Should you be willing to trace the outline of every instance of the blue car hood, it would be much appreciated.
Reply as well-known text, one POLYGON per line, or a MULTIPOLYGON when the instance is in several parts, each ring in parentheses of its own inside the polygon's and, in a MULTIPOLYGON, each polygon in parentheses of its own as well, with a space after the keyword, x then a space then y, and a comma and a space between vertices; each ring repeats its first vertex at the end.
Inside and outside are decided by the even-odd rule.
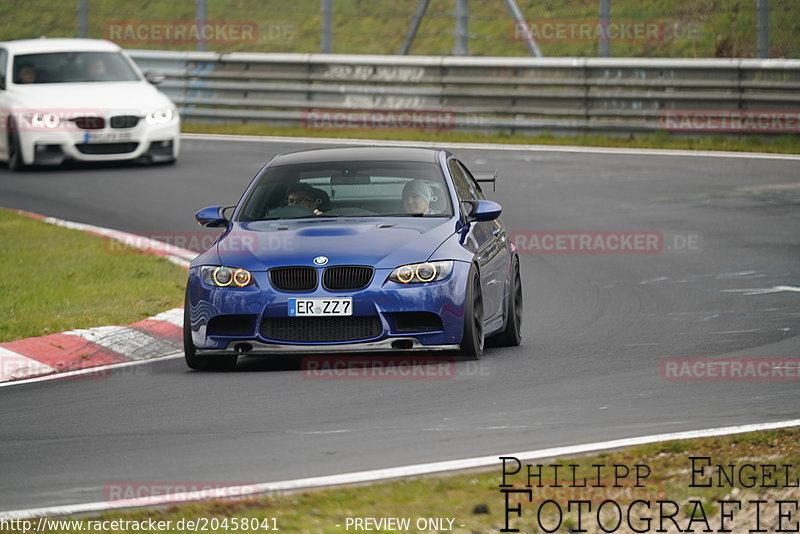
POLYGON ((371 218, 303 219, 274 221, 238 222, 217 242, 216 249, 221 264, 256 271, 260 271, 279 266, 302 265, 314 266, 313 261, 317 256, 326 256, 329 260, 328 265, 369 265, 379 268, 393 268, 408 263, 425 261, 455 230, 455 219, 434 217, 405 217, 389 218, 371 218))

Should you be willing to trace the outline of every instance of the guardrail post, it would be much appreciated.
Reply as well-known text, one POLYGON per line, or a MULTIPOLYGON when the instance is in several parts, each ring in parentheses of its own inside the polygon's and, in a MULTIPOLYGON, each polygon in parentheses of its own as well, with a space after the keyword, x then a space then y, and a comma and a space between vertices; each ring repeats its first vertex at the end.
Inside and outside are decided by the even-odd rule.
POLYGON ((744 89, 742 83, 745 76, 744 70, 742 67, 742 63, 741 59, 737 59, 736 62, 736 98, 737 98, 736 107, 739 110, 746 109, 747 106, 745 105, 743 97, 744 89))
POLYGON ((584 134, 590 133, 590 116, 589 111, 591 106, 590 99, 590 91, 589 70, 587 66, 587 58, 580 58, 580 66, 582 74, 583 94, 583 115, 584 125, 582 130, 584 134))

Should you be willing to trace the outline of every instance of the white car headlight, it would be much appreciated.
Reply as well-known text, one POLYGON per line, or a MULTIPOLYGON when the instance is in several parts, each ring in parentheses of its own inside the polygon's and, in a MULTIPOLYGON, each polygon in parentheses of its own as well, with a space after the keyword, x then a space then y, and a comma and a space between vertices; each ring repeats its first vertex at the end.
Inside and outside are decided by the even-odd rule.
POLYGON ((433 282, 443 280, 449 276, 453 267, 453 261, 435 261, 415 264, 403 265, 393 270, 389 277, 389 280, 405 284, 433 282))
POLYGON ((175 111, 172 107, 155 110, 151 112, 146 115, 145 119, 147 123, 152 125, 163 124, 171 122, 175 115, 175 111))
POLYGON ((58 113, 42 111, 37 111, 24 114, 25 120, 29 123, 31 127, 36 128, 53 129, 58 127, 61 122, 61 118, 58 113))

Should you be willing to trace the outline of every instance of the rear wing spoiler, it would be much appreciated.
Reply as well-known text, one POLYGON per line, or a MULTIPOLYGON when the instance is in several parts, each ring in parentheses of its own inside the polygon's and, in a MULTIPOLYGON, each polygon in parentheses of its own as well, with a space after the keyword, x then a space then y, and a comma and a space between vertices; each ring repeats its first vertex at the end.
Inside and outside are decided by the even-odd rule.
POLYGON ((477 182, 482 183, 492 183, 492 191, 495 192, 496 190, 496 183, 498 175, 497 169, 492 170, 480 171, 473 172, 473 175, 477 182))

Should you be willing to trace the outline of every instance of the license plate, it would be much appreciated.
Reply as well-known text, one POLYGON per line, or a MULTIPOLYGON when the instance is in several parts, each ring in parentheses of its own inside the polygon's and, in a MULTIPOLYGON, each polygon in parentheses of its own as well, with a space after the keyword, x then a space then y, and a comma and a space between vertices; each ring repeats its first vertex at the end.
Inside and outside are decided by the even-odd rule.
POLYGON ((88 132, 84 134, 84 143, 108 143, 129 141, 132 137, 131 132, 111 132, 89 133, 88 132))
POLYGON ((288 301, 288 315, 292 317, 299 316, 348 316, 352 315, 352 298, 290 298, 288 301))

